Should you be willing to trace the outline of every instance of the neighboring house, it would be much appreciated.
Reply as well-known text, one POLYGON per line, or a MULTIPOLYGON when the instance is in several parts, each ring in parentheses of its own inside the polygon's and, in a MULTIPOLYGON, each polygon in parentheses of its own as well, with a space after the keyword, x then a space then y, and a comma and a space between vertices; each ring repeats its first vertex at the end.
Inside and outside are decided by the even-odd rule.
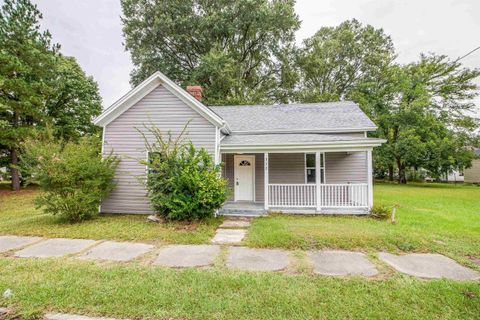
POLYGON ((476 157, 472 162, 472 166, 464 171, 464 181, 468 183, 480 183, 480 148, 474 150, 476 157))
POLYGON ((454 171, 447 173, 449 174, 443 174, 440 178, 441 181, 446 182, 464 182, 464 171, 462 170, 452 170, 454 171))
POLYGON ((102 203, 100 212, 117 213, 152 213, 146 191, 139 180, 145 173, 146 168, 138 163, 138 159, 147 159, 144 141, 137 129, 144 131, 148 139, 153 139, 144 128, 153 124, 165 132, 170 131, 177 136, 189 120, 187 135, 194 145, 205 148, 218 163, 223 162, 222 174, 228 181, 233 194, 219 212, 225 214, 231 213, 256 214, 272 211, 307 213, 366 213, 373 203, 372 176, 372 149, 385 141, 367 137, 367 132, 377 129, 374 124, 353 102, 344 102, 259 106, 224 106, 208 107, 201 104, 201 87, 189 87, 190 94, 174 83, 158 71, 105 110, 94 122, 103 128, 103 155, 112 152, 122 158, 116 173, 117 187, 102 203))
POLYGON ((7 176, 7 168, 5 167, 0 167, 0 181, 3 181, 8 179, 7 176))

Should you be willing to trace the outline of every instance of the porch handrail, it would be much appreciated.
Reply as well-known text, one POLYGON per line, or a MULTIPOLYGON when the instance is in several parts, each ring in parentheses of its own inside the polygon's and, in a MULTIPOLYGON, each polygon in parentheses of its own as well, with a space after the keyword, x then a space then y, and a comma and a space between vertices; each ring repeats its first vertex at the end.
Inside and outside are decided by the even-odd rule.
POLYGON ((269 184, 269 186, 317 186, 314 184, 269 184))

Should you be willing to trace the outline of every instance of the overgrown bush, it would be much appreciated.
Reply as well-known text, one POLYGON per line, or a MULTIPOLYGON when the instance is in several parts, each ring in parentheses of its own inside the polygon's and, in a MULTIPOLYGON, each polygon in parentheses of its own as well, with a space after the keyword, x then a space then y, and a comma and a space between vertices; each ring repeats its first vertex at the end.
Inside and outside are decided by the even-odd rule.
POLYGON ((197 220, 212 217, 216 209, 221 207, 227 197, 227 183, 221 176, 221 166, 215 164, 210 154, 204 148, 196 149, 192 143, 183 141, 183 132, 174 140, 169 132, 166 138, 158 128, 153 127, 148 129, 155 139, 155 143, 149 144, 145 138, 148 155, 148 161, 140 160, 142 164, 146 165, 148 169, 145 183, 153 210, 167 220, 197 220))
POLYGON ((392 212, 388 207, 381 205, 373 205, 373 206, 370 210, 370 217, 375 219, 382 220, 386 220, 391 218, 392 212))
POLYGON ((63 219, 70 222, 77 222, 91 218, 98 214, 98 208, 102 199, 114 188, 113 178, 118 161, 116 157, 110 156, 102 159, 100 152, 100 142, 98 138, 90 137, 80 138, 79 143, 71 142, 56 142, 50 139, 43 139, 39 141, 34 139, 27 140, 24 144, 24 151, 21 159, 22 167, 30 175, 29 182, 38 184, 43 192, 35 201, 37 206, 42 208, 44 212, 59 216, 63 219))

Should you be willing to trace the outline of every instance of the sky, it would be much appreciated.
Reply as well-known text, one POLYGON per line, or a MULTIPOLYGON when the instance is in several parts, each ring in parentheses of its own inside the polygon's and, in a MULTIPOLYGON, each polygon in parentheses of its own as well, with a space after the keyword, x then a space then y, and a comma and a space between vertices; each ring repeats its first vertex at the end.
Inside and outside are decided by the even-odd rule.
MULTIPOLYGON (((454 59, 462 56, 476 47, 480 46, 480 0, 297 0, 296 9, 302 23, 297 38, 299 43, 305 38, 311 36, 322 26, 335 26, 345 20, 355 18, 365 24, 370 24, 377 28, 381 28, 392 37, 398 56, 398 62, 406 63, 416 60, 420 54, 432 52, 447 55, 454 59)), ((129 82, 129 76, 132 66, 128 52, 124 51, 122 31, 120 0, 33 0, 43 14, 42 27, 50 31, 54 41, 61 44, 63 54, 76 57, 79 63, 88 75, 92 75, 98 83, 103 100, 103 104, 106 108, 131 89, 129 82)), ((480 50, 462 60, 464 65, 473 68, 480 68, 480 50)), ((480 108, 480 97, 476 103, 480 108)))

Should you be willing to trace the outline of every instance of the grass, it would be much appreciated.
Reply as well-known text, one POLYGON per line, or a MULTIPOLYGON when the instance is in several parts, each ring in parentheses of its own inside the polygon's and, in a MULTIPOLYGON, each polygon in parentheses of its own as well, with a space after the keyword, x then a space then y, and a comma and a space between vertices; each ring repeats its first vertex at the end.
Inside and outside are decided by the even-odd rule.
POLYGON ((457 282, 444 280, 424 281, 396 274, 392 278, 381 280, 370 280, 355 278, 314 277, 303 275, 291 276, 275 273, 253 273, 228 271, 216 268, 209 270, 185 269, 147 268, 133 264, 109 264, 103 265, 87 262, 58 259, 17 259, 5 257, 0 259, 0 291, 10 288, 14 291, 11 298, 0 298, 0 305, 7 305, 17 310, 21 315, 31 316, 47 310, 83 314, 112 316, 120 318, 151 319, 347 319, 477 319, 480 312, 480 287, 477 283, 457 282))
MULTIPOLYGON (((0 305, 15 309, 23 318, 31 318, 47 311, 62 312, 135 319, 402 319, 477 319, 480 312, 480 287, 478 283, 443 280, 423 280, 396 273, 376 259, 374 252, 378 250, 442 252, 468 264, 467 256, 480 256, 480 188, 471 186, 458 186, 442 184, 412 184, 405 186, 378 184, 375 188, 376 202, 390 206, 398 204, 397 223, 393 224, 364 217, 317 216, 313 217, 274 216, 254 220, 245 244, 255 247, 275 247, 293 249, 298 256, 305 255, 300 249, 323 248, 340 248, 366 251, 379 265, 380 275, 372 279, 357 277, 330 277, 312 276, 309 265, 295 266, 297 272, 275 273, 240 272, 226 269, 220 262, 207 269, 185 269, 181 270, 147 266, 143 260, 126 263, 89 262, 66 258, 52 259, 15 259, 8 253, 0 254, 0 294, 9 287, 14 292, 10 298, 0 297, 0 305)), ((32 200, 37 193, 34 188, 15 193, 0 190, 0 234, 38 235, 49 237, 63 237, 152 241, 160 243, 206 243, 220 222, 220 218, 196 225, 145 223, 145 216, 125 215, 103 216, 82 224, 59 224, 54 217, 44 215, 33 207, 32 200)))
POLYGON ((212 219, 205 222, 188 224, 182 223, 147 223, 145 215, 101 215, 95 219, 77 224, 61 222, 54 216, 43 214, 41 210, 34 208, 33 199, 39 192, 34 188, 29 188, 16 192, 9 191, 4 184, 0 189, 0 234, 17 235, 26 235, 48 237, 79 238, 142 241, 156 243, 181 243, 194 244, 207 242, 214 234, 217 226, 221 223, 221 219, 212 219))
POLYGON ((253 247, 276 247, 290 249, 335 248, 368 251, 386 250, 393 252, 437 252, 465 261, 468 256, 480 257, 480 187, 468 185, 438 184, 411 184, 406 185, 386 184, 375 184, 374 191, 376 203, 392 207, 398 205, 395 224, 366 217, 332 216, 294 216, 276 215, 255 220, 250 228, 247 244, 253 247))

